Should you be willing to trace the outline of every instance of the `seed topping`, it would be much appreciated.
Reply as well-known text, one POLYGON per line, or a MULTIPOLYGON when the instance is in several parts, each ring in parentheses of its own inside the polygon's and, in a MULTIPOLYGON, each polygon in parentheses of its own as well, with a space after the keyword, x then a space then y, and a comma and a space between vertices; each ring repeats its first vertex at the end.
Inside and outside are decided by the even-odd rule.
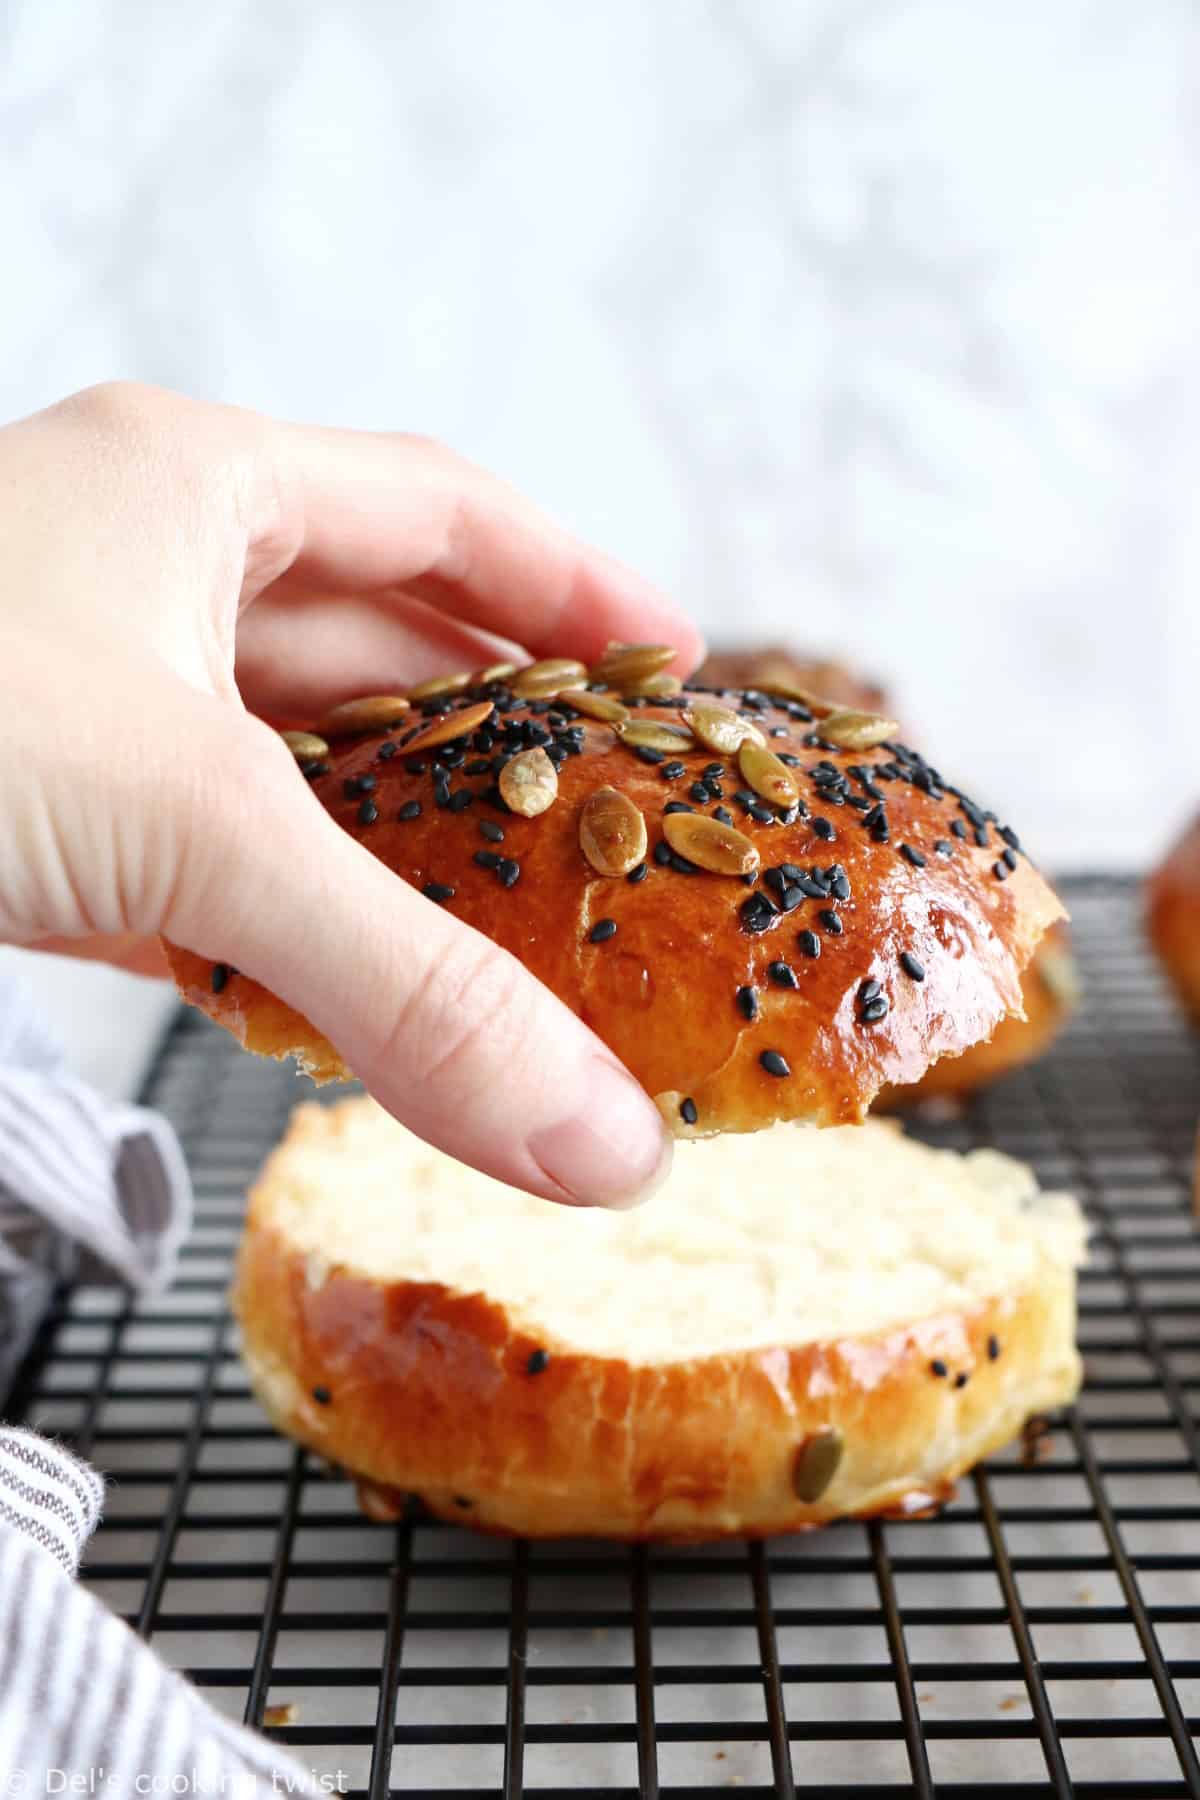
POLYGON ((686 1096, 679 1106, 679 1113, 683 1122, 688 1125, 695 1125, 698 1117, 698 1111, 694 1099, 686 1096))
POLYGON ((867 750, 894 737, 899 728, 896 722, 875 714, 849 709, 839 709, 820 720, 819 733, 823 741, 848 750, 867 750))
POLYGON ((585 802, 580 814, 579 827, 580 847, 588 863, 599 875, 614 877, 627 875, 644 861, 647 848, 647 833, 644 817, 628 796, 614 788, 607 786, 595 790, 585 802))
POLYGON ((752 841, 735 827, 723 824, 714 818, 688 811, 676 810, 665 814, 663 821, 663 834, 671 849, 702 869, 719 875, 740 876, 755 872, 760 864, 759 851, 752 841))
POLYGON ((676 654, 673 646, 646 644, 626 644, 614 641, 609 644, 589 675, 589 680, 602 682, 619 689, 633 687, 667 668, 676 654))
POLYGON ((615 724, 627 721, 630 716, 629 709, 617 699, 604 695, 593 693, 586 689, 570 692, 569 701, 572 708, 587 717, 602 722, 615 724))
POLYGON ((741 745, 746 739, 765 748, 765 739, 758 727, 728 708, 709 702, 698 702, 692 706, 688 714, 692 734, 702 746, 720 755, 732 755, 738 752, 741 745))
POLYGON ((323 738, 313 733, 304 731, 284 731, 279 734, 298 762, 318 761, 329 754, 329 745, 323 738))
POLYGON ((582 687, 589 677, 585 665, 574 659, 552 658, 538 661, 519 671, 509 683, 512 693, 519 698, 526 699, 548 698, 575 686, 582 687))
POLYGON ((436 747, 468 734, 490 717, 494 710, 494 701, 488 700, 475 703, 459 710, 437 716, 413 735, 404 746, 406 754, 416 754, 436 747))
POLYGON ((774 753, 749 739, 744 739, 738 748, 738 762, 741 775, 749 787, 763 799, 778 807, 788 808, 800 798, 798 785, 791 772, 774 753))
POLYGON ((790 1067, 783 1056, 775 1050, 764 1050, 759 1057, 760 1064, 767 1073, 776 1078, 784 1078, 790 1075, 790 1067))
POLYGON ((804 1441, 797 1452, 793 1468, 793 1487, 798 1499, 806 1503, 812 1503, 820 1499, 832 1483, 844 1455, 844 1442, 841 1432, 834 1427, 825 1427, 804 1441))
POLYGON ((316 729, 319 734, 329 740, 386 730, 401 721, 410 710, 409 699, 396 696, 369 696, 348 701, 336 706, 323 716, 316 729))
POLYGON ((498 780, 500 795, 510 811, 524 817, 536 817, 548 809, 555 801, 558 791, 558 777, 555 765, 539 745, 515 754, 501 769, 498 780))
POLYGON ((695 747, 694 735, 686 727, 659 720, 632 720, 614 725, 614 729, 623 743, 636 750, 651 749, 661 753, 678 755, 695 747))
POLYGON ((616 933, 618 928, 616 921, 611 918, 603 918, 593 925, 589 933, 589 942, 597 944, 609 941, 616 933))

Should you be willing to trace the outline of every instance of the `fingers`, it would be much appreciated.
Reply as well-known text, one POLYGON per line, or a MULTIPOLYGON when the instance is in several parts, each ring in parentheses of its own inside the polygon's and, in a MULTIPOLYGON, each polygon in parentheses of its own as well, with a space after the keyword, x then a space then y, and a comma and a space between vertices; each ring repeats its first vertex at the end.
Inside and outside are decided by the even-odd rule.
POLYGON ((536 653, 551 651, 592 661, 611 639, 676 644, 683 673, 698 663, 704 646, 693 623, 653 587, 610 558, 583 546, 505 484, 440 447, 419 438, 281 426, 269 434, 264 495, 251 551, 260 586, 293 566, 307 584, 353 593, 398 585, 490 633, 525 644, 536 653))
POLYGON ((398 692, 427 677, 459 669, 475 669, 506 660, 528 661, 525 650, 464 624, 418 600, 390 590, 371 598, 300 594, 284 599, 272 588, 242 616, 238 629, 236 671, 239 690, 248 707, 260 716, 283 722, 311 721, 340 700, 363 694, 398 692))
POLYGON ((160 979, 169 979, 170 971, 158 935, 146 936, 135 933, 92 934, 79 938, 56 936, 39 939, 27 947, 45 953, 103 962, 129 973, 160 979))
POLYGON ((422 1137, 503 1181, 553 1200, 609 1205, 628 1203, 666 1171, 671 1149, 658 1112, 642 1089, 579 1020, 512 957, 417 893, 332 822, 310 796, 284 747, 263 727, 244 719, 232 735, 223 710, 205 755, 212 788, 193 801, 164 932, 173 940, 253 976, 309 1018, 333 1043, 379 1101, 422 1137))

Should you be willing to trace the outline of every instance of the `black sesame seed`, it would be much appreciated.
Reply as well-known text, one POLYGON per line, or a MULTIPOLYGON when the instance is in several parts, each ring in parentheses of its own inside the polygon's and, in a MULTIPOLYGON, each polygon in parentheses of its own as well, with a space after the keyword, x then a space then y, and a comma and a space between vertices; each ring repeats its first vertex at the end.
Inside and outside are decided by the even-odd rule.
POLYGON ((694 813, 695 808, 687 803, 679 801, 669 801, 664 808, 664 814, 683 813, 694 813))
POLYGON ((992 868, 992 872, 995 878, 999 881, 1004 881, 1008 878, 1009 871, 1008 867, 1001 861, 997 861, 992 868))
POLYGON ((673 780, 677 779, 685 773, 685 764, 677 760, 671 760, 662 765, 660 772, 664 779, 673 780))
POLYGON ((490 773, 491 767, 490 757, 478 757, 464 765, 464 774, 471 776, 480 776, 490 773))
POLYGON ((949 840, 943 839, 934 840, 934 850, 941 855, 951 855, 953 852, 953 847, 949 840))
POLYGON ((424 884, 421 891, 425 897, 439 904, 445 903, 454 897, 456 891, 454 886, 432 881, 424 884))
POLYGON ((689 790, 690 798, 699 804, 703 805, 720 796, 710 794, 708 787, 704 782, 698 781, 692 784, 689 790))
POLYGON ((1017 833, 1008 825, 999 828, 999 834, 1003 841, 1014 851, 1019 851, 1021 847, 1017 833))
POLYGON ((778 910, 766 894, 760 891, 752 894, 739 908, 739 915, 744 929, 753 933, 760 933, 768 929, 774 919, 778 914, 778 910))
POLYGON ((923 853, 906 842, 899 846, 899 854, 914 867, 924 867, 927 860, 923 853))
POLYGON ((793 911, 802 904, 805 897, 800 887, 794 883, 785 887, 779 899, 779 905, 782 912, 789 913, 793 911))
POLYGON ((728 826, 732 826, 735 822, 732 814, 725 806, 717 806, 714 810, 713 817, 728 826))
POLYGON ((648 865, 643 861, 630 870, 625 877, 628 883, 635 885, 640 883, 646 879, 648 872, 648 865))
POLYGON ((950 829, 954 835, 960 839, 966 839, 967 835, 967 829, 965 824, 961 819, 956 819, 952 821, 950 829))
POLYGON ((462 788, 452 794, 448 803, 448 810, 456 814, 463 811, 472 804, 474 797, 473 790, 462 788))
POLYGON ((945 1361, 939 1358, 934 1358, 930 1364, 930 1371, 932 1375, 938 1378, 945 1378, 949 1375, 948 1366, 945 1361))
POLYGON ((605 918, 598 921, 591 929, 589 933, 589 942, 596 944, 605 942, 611 939, 617 932, 617 922, 610 918, 605 918))
POLYGON ((313 1387, 311 1391, 312 1398, 318 1405, 326 1405, 330 1404, 332 1397, 330 1390, 324 1386, 319 1385, 313 1387))
POLYGON ((987 1345, 987 1353, 989 1360, 994 1361, 998 1359, 1001 1353, 1001 1347, 999 1339, 994 1333, 988 1336, 987 1345))
POLYGON ((490 842, 495 843, 504 842, 505 834, 503 827, 491 820, 484 819, 479 821, 479 830, 481 835, 490 842))
POLYGON ((795 755, 791 753, 781 751, 776 753, 781 761, 786 765, 792 767, 797 767, 801 766, 801 759, 795 755))
POLYGON ((872 1024, 879 1021, 887 1015, 889 1007, 886 997, 881 994, 865 1002, 861 1009, 860 1016, 861 1021, 866 1024, 872 1024))
POLYGON ((978 847, 985 848, 989 847, 989 835, 986 826, 981 824, 976 826, 974 830, 974 836, 975 842, 978 847))
POLYGON ((755 801, 755 796, 752 790, 740 789, 734 791, 733 797, 744 809, 748 809, 755 801))
POLYGON ((372 774, 367 774, 345 780, 343 784, 343 793, 345 798, 350 799, 373 791, 376 785, 376 777, 372 774))
POLYGON ((702 774, 707 779, 718 779, 726 775, 726 768, 724 764, 715 761, 705 765, 702 774))
POLYGON ((357 811, 357 822, 361 825, 365 826, 376 822, 379 816, 378 807, 374 799, 368 796, 362 800, 357 811))
POLYGON ((798 985, 798 979, 793 969, 784 961, 778 960, 772 962, 768 967, 768 975, 771 981, 777 986, 788 989, 796 989, 798 985))
POLYGON ((764 824, 775 824, 775 815, 771 808, 759 802, 755 802, 746 809, 757 822, 764 824))
POLYGON ((399 810, 398 817, 400 821, 409 821, 418 817, 422 811, 422 803, 418 800, 413 799, 404 803, 399 810))
POLYGON ((490 870, 495 870, 499 868, 502 859, 495 851, 481 850, 474 851, 473 860, 477 866, 490 870))
POLYGON ((851 899, 851 886, 849 880, 844 871, 839 868, 832 876, 830 885, 832 894, 839 900, 845 901, 851 899))
POLYGON ((680 1117, 686 1125, 693 1125, 697 1122, 698 1114, 694 1100, 688 1096, 681 1103, 679 1109, 680 1117))
POLYGON ((860 985, 858 992, 858 1000, 863 1003, 873 1000, 879 996, 882 991, 880 982, 876 979, 866 979, 860 985))
POLYGON ((1001 860, 1007 867, 1011 871, 1016 869, 1017 865, 1017 859, 1015 854, 1010 847, 1006 847, 1001 856, 1001 860))
POLYGON ((646 745, 635 746, 635 755, 646 764, 659 765, 665 761, 665 753, 646 745))
POLYGON ((529 1375, 534 1376, 539 1375, 544 1372, 549 1365, 550 1359, 549 1353, 545 1349, 539 1348, 531 1352, 526 1363, 526 1370, 529 1375))
POLYGON ((672 851, 669 866, 678 873, 686 875, 695 875, 701 872, 699 866, 677 852, 672 851))
POLYGON ((303 762, 300 766, 301 772, 306 780, 312 781, 331 772, 329 764, 320 760, 303 762))
POLYGON ((795 878, 795 884, 806 897, 813 898, 827 898, 830 890, 823 882, 815 879, 810 875, 799 872, 795 878))
POLYGON ((777 1078, 783 1078, 790 1075, 790 1067, 784 1058, 779 1052, 772 1050, 765 1050, 760 1054, 759 1059, 760 1064, 767 1073, 777 1078))
POLYGON ((832 936, 842 936, 843 928, 843 923, 840 916, 835 909, 829 908, 819 912, 818 917, 819 921, 832 936))
POLYGON ((750 986, 740 986, 736 992, 736 1002, 738 1009, 747 1021, 752 1022, 758 1018, 758 1002, 756 992, 750 986))
POLYGON ((819 957, 821 947, 819 938, 816 933, 809 929, 805 929, 798 934, 797 941, 799 947, 804 955, 814 959, 819 957))
POLYGON ((387 761, 395 757, 397 753, 398 747, 394 742, 389 741, 381 745, 377 753, 377 759, 387 761))
POLYGON ((837 832, 831 822, 820 816, 812 818, 812 829, 819 838, 825 841, 834 841, 837 832))
POLYGON ((501 860, 498 866, 497 874, 502 886, 507 889, 513 887, 519 879, 521 871, 519 863, 512 859, 506 858, 501 860))
POLYGON ((872 840, 881 844, 888 844, 890 837, 889 825, 886 817, 882 816, 874 821, 870 829, 872 840))
POLYGON ((230 966, 223 963, 215 963, 212 968, 210 980, 211 989, 213 993, 219 995, 226 987, 233 971, 230 966))
POLYGON ((780 726, 770 728, 769 735, 776 738, 785 737, 788 735, 787 728, 780 726))
POLYGON ((664 841, 660 841, 655 847, 653 854, 656 864, 666 867, 670 865, 672 854, 670 846, 664 841))
POLYGON ((957 1372, 954 1381, 954 1387, 959 1390, 963 1388, 967 1385, 969 1378, 969 1374, 966 1370, 957 1372))
POLYGON ((915 955, 909 951, 905 950, 900 953, 899 962, 902 969, 913 981, 922 982, 925 977, 925 970, 923 965, 915 955))

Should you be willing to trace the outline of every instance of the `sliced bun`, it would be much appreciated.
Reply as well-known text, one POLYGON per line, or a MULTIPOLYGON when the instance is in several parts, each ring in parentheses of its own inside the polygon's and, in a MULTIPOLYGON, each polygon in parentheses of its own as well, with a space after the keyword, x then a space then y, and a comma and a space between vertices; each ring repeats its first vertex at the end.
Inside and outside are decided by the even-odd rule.
POLYGON ((1186 1010, 1195 1024, 1200 1027, 1200 817, 1199 813, 1152 877, 1147 888, 1147 924, 1150 937, 1186 1010))
POLYGON ((1069 1196, 1041 1194, 1029 1169, 990 1150, 963 1157, 922 1147, 883 1122, 830 1133, 783 1125, 761 1139, 730 1137, 680 1146, 668 1185, 632 1214, 562 1208, 516 1192, 426 1147, 367 1099, 300 1107, 253 1191, 234 1292, 246 1363, 257 1393, 278 1428, 361 1477, 371 1510, 394 1509, 401 1494, 417 1493, 434 1513, 484 1528, 534 1535, 698 1538, 794 1530, 845 1515, 920 1510, 946 1497, 960 1472, 1018 1432, 1026 1417, 1070 1400, 1081 1376, 1074 1340, 1075 1268, 1084 1251, 1083 1221, 1069 1196))
MULTIPOLYGON (((679 1135, 751 1130, 787 1118, 829 1125, 859 1121, 882 1086, 915 1082, 937 1058, 957 1055, 1022 1007, 1020 976, 1044 931, 1064 910, 1010 831, 887 733, 887 722, 781 698, 689 690, 645 704, 626 695, 623 731, 580 710, 597 705, 594 693, 518 700, 503 679, 418 701, 396 726, 330 740, 326 755, 302 763, 317 801, 409 883, 512 952, 600 1035, 645 1086, 679 1135), (599 790, 615 790, 634 826, 589 833, 585 808, 599 790), (511 757, 544 737, 558 775, 539 749, 533 793, 520 787, 511 757), (745 752, 712 749, 717 731, 762 739, 745 752), (598 863, 628 870, 645 825, 645 859, 630 874, 598 872, 598 863), (665 751, 632 741, 666 725, 665 751), (712 765, 723 768, 715 793, 700 786, 712 765), (356 782, 371 779, 368 807, 356 782), (421 747, 432 728, 442 741, 421 747)), ((179 990, 256 1052, 294 1057, 320 1081, 348 1073, 337 1050, 308 1022, 250 978, 168 945, 179 990)), ((514 684, 537 687, 537 671, 514 684)))

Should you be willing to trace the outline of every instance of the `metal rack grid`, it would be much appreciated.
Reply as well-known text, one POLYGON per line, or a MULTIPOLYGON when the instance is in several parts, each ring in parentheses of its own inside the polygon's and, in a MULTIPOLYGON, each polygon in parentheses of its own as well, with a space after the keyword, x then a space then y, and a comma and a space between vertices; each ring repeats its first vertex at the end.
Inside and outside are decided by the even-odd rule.
POLYGON ((65 1295, 42 1331, 14 1397, 18 1411, 89 1455, 111 1478, 106 1520, 92 1544, 84 1578, 230 1715, 261 1724, 266 1707, 293 1702, 298 1718, 271 1733, 354 1793, 459 1796, 693 1795, 733 1785, 748 1795, 1026 1797, 1200 1797, 1200 1420, 1200 1247, 1189 1213, 1192 1138, 1200 1099, 1200 1056, 1143 948, 1130 886, 1100 879, 1069 884, 1088 1002, 1051 1057, 984 1096, 967 1118, 922 1134, 959 1148, 990 1141, 1034 1162, 1045 1185, 1070 1186, 1088 1207, 1095 1248, 1080 1291, 1087 1388, 1039 1441, 997 1455, 929 1522, 853 1524, 767 1544, 676 1550, 490 1540, 414 1518, 393 1529, 364 1522, 347 1483, 275 1435, 257 1410, 240 1367, 224 1298, 246 1186, 302 1089, 288 1072, 241 1056, 223 1035, 189 1015, 172 1030, 146 1095, 176 1122, 195 1173, 198 1221, 170 1294, 141 1303, 96 1288, 65 1295))

